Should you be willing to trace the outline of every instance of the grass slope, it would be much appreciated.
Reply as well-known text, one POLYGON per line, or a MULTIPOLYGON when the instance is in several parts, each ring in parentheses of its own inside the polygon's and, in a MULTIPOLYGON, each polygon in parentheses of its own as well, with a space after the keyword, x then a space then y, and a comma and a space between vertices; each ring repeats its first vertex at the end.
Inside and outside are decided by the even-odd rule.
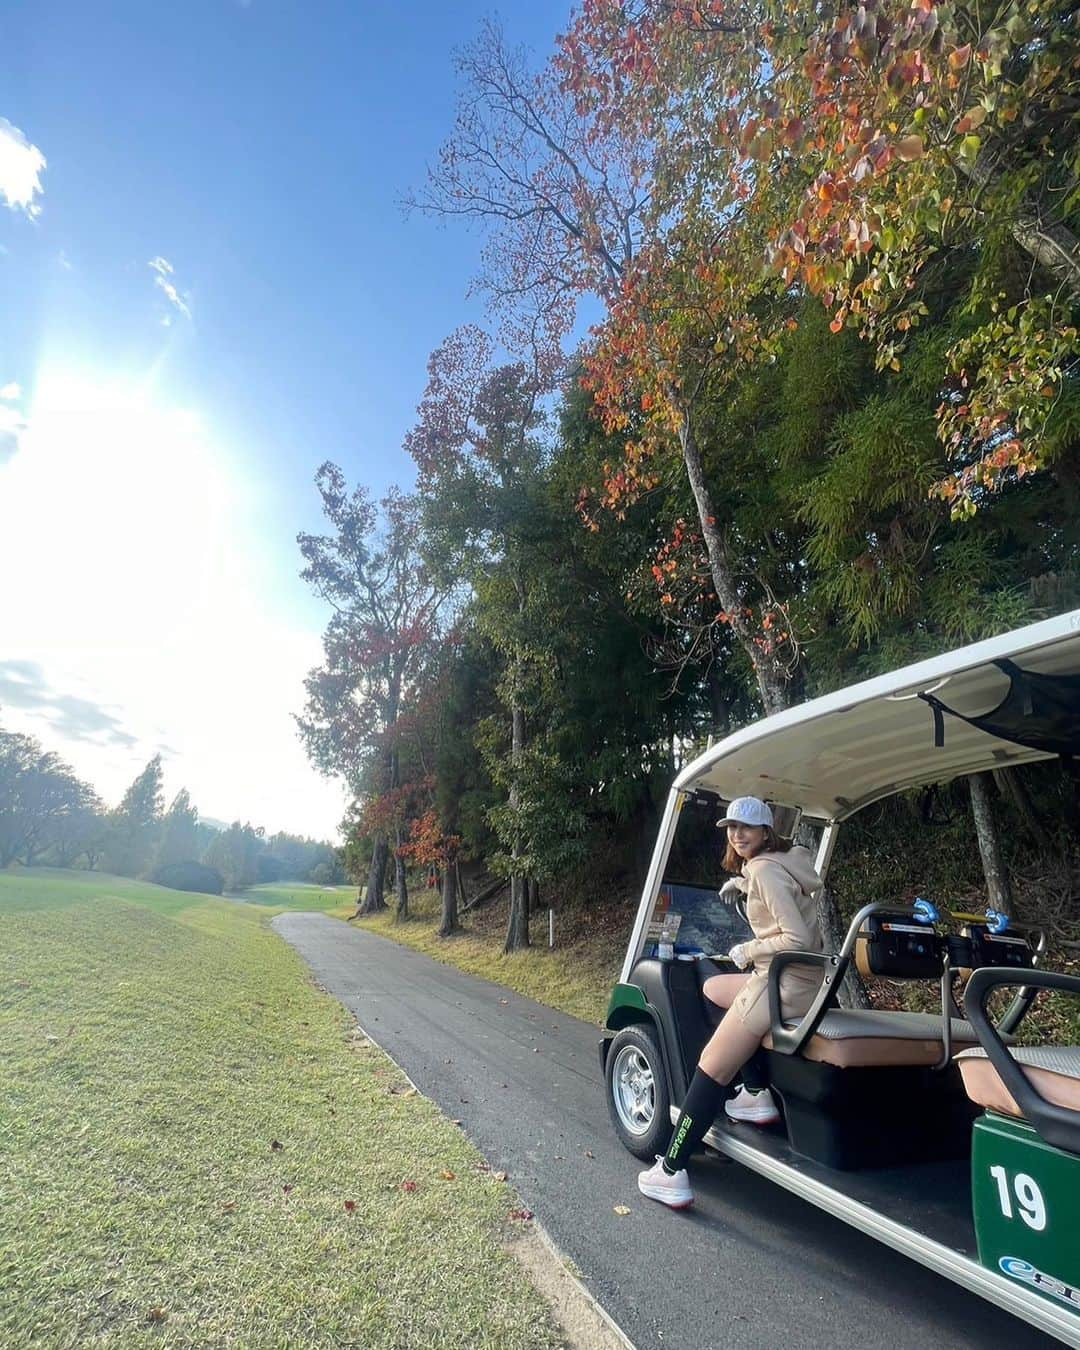
POLYGON ((499 1243, 513 1194, 489 1175, 460 1131, 407 1086, 389 1061, 358 1033, 341 1006, 315 989, 303 964, 265 925, 267 910, 91 875, 29 871, 0 877, 0 1344, 76 1347, 139 1345, 277 1347, 549 1347, 560 1343, 547 1308, 499 1243))

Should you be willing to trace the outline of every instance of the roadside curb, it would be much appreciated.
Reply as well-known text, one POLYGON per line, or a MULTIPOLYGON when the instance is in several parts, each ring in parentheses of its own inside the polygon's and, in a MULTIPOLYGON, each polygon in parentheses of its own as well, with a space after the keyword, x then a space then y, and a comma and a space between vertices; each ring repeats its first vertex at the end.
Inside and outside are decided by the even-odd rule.
MULTIPOLYGON (((557 1320, 572 1336, 571 1344, 593 1346, 594 1340, 586 1339, 583 1343, 573 1338, 573 1328, 567 1326, 563 1313, 563 1301, 566 1296, 582 1305, 587 1316, 594 1317, 601 1325, 601 1334, 608 1345, 622 1347, 622 1350, 636 1350, 635 1345, 575 1272, 570 1261, 560 1250, 548 1231, 534 1218, 530 1225, 532 1232, 524 1232, 516 1242, 525 1244, 532 1240, 545 1248, 547 1261, 556 1265, 554 1270, 539 1270, 511 1246, 510 1250, 524 1267, 535 1285, 555 1308, 557 1320), (558 1288, 560 1282, 568 1288, 564 1292, 558 1288)), ((582 1315, 578 1312, 575 1322, 582 1315)))

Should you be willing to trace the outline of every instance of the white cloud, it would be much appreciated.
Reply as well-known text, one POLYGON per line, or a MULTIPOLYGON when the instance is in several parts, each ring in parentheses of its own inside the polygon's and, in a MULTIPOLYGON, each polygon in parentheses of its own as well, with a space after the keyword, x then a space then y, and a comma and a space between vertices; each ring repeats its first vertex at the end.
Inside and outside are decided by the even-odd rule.
POLYGON ((0 389, 0 400, 9 401, 18 401, 21 397, 21 386, 16 382, 10 382, 0 389))
POLYGON ((187 297, 181 294, 172 280, 174 273, 174 267, 164 258, 158 255, 147 264, 155 273, 154 282, 174 308, 187 318, 191 320, 191 312, 187 301, 187 297))
POLYGON ((5 119, 0 117, 0 196, 11 210, 23 210, 31 219, 40 214, 41 206, 35 199, 42 194, 41 175, 47 163, 41 151, 27 140, 24 133, 5 119))
MULTIPOLYGON (((13 457, 19 448, 20 443, 27 430, 27 422, 20 410, 0 401, 0 467, 13 457)), ((7 386, 8 389, 17 388, 19 386, 7 386)))

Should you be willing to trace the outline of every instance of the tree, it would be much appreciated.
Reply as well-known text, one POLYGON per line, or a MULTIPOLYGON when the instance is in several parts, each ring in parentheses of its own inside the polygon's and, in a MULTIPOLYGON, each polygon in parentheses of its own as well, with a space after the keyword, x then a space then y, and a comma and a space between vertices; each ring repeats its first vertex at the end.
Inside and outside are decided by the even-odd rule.
POLYGON ((179 863, 198 860, 199 855, 198 840, 198 811, 192 804, 187 789, 180 789, 163 818, 155 861, 155 869, 179 863))
MULTIPOLYGON (((692 493, 714 595, 752 670, 765 708, 770 711, 786 706, 789 653, 760 643, 763 619, 773 613, 772 599, 741 579, 740 560, 730 554, 719 507, 707 481, 696 413, 720 346, 747 360, 761 347, 760 324, 749 315, 729 315, 721 297, 709 298, 687 260, 710 227, 684 203, 695 194, 666 181, 654 155, 653 130, 645 119, 616 118, 603 97, 584 99, 573 74, 555 61, 533 76, 521 52, 509 50, 496 26, 488 24, 458 62, 466 84, 454 130, 417 206, 438 215, 478 217, 491 227, 482 281, 496 311, 510 316, 504 330, 507 341, 526 346, 539 371, 552 370, 579 296, 592 291, 609 310, 599 346, 588 357, 588 379, 610 429, 626 429, 635 407, 649 414, 642 436, 626 443, 621 461, 607 477, 602 501, 617 512, 636 494, 656 487, 664 472, 654 462, 674 442, 692 493), (665 185, 679 200, 655 205, 665 185)), ((603 92, 612 99, 623 91, 614 77, 603 92)))
POLYGON ((80 801, 54 819, 50 828, 50 842, 47 856, 49 864, 62 868, 73 868, 81 858, 88 869, 93 870, 108 836, 108 821, 99 798, 93 790, 85 786, 80 801))
POLYGON ((468 326, 457 331, 434 352, 429 362, 429 381, 406 445, 418 466, 418 485, 426 500, 425 520, 430 555, 435 555, 444 574, 466 579, 478 598, 473 613, 482 634, 504 661, 496 692, 504 708, 509 740, 506 754, 500 729, 486 740, 487 766, 495 785, 505 790, 506 799, 489 816, 505 852, 492 863, 504 869, 512 889, 505 950, 529 945, 527 883, 536 866, 529 859, 531 839, 528 769, 537 762, 527 754, 527 707, 535 707, 545 680, 546 649, 532 561, 548 552, 551 518, 544 501, 545 448, 539 434, 542 421, 538 403, 543 391, 537 372, 519 364, 492 366, 493 342, 481 330, 468 326))
POLYGON ((205 865, 221 873, 226 891, 241 891, 259 882, 259 860, 265 848, 264 831, 261 827, 254 827, 249 823, 242 824, 236 820, 227 830, 219 832, 215 837, 202 860, 205 865))
POLYGON ((35 737, 0 730, 0 868, 18 860, 30 867, 52 849, 61 849, 64 856, 73 859, 82 848, 75 843, 89 834, 89 822, 99 816, 100 804, 92 789, 77 778, 69 766, 53 753, 44 751, 35 737))
POLYGON ((148 870, 154 854, 163 811, 161 755, 156 753, 128 787, 119 805, 110 817, 110 836, 107 848, 107 869, 124 876, 138 876, 148 870))
MULTIPOLYGON (((657 169, 650 209, 661 219, 671 217, 690 248, 681 258, 683 276, 698 278, 702 311, 720 300, 734 319, 769 339, 754 315, 766 260, 778 287, 802 286, 825 301, 836 331, 849 324, 873 342, 881 368, 897 368, 908 335, 927 316, 920 285, 937 267, 961 264, 971 272, 970 327, 949 347, 936 404, 939 434, 956 461, 939 485, 940 493, 965 515, 986 498, 986 490, 1054 462, 1076 421, 1076 308, 1080 300, 1076 181, 1080 159, 1074 121, 1080 79, 1075 62, 1076 10, 1060 0, 944 5, 932 0, 877 0, 826 8, 766 0, 750 5, 671 6, 660 0, 589 0, 562 41, 558 63, 582 118, 598 118, 607 132, 647 137, 657 169)), ((614 331, 633 343, 625 322, 614 331)))
MULTIPOLYGON (((307 704, 297 723, 310 758, 324 773, 340 775, 357 798, 391 793, 400 786, 397 723, 405 699, 438 629, 443 590, 430 579, 419 552, 419 501, 394 489, 376 508, 363 486, 348 493, 342 472, 327 462, 317 471, 316 482, 333 535, 299 535, 298 543, 306 564, 301 576, 334 611, 323 637, 325 664, 311 672, 306 680, 307 704)), ((385 830, 375 837, 362 913, 383 908, 384 877, 390 844, 385 830)), ((399 858, 398 879, 399 895, 405 880, 399 858)))

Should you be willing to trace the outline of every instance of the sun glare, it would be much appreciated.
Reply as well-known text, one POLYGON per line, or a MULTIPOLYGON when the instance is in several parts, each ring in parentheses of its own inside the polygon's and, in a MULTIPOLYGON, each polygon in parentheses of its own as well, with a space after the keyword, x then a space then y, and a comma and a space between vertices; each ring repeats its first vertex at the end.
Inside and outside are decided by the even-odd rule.
POLYGON ((226 477, 196 413, 155 404, 152 394, 132 383, 74 374, 45 374, 38 380, 21 447, 0 476, 0 556, 8 583, 5 601, 9 631, 27 642, 63 630, 64 640, 124 644, 155 641, 191 622, 212 590, 227 535, 228 490, 226 477))

